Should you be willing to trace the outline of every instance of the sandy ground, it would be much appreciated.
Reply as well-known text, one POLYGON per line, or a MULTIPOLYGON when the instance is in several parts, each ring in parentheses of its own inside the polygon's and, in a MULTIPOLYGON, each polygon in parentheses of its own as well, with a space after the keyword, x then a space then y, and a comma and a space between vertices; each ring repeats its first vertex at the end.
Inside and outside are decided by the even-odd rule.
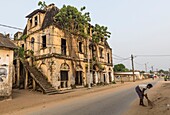
POLYGON ((151 101, 152 101, 153 105, 154 106, 148 106, 148 104, 145 98, 145 103, 146 107, 139 106, 138 103, 139 105, 139 100, 136 100, 132 105, 130 109, 127 113, 124 114, 127 115, 170 115, 170 81, 159 81, 159 82, 152 90, 148 92, 148 96, 151 101))
MULTIPOLYGON (((33 108, 42 105, 49 104, 53 102, 56 102, 68 99, 75 97, 81 96, 84 95, 91 93, 97 92, 104 91, 108 89, 114 88, 117 89, 130 86, 130 85, 139 84, 139 83, 151 81, 152 80, 149 79, 140 81, 132 82, 126 82, 123 84, 119 83, 105 86, 97 86, 90 89, 84 88, 76 89, 67 91, 62 94, 50 95, 44 95, 38 92, 31 91, 27 90, 13 90, 13 93, 12 100, 0 101, 0 115, 2 115, 8 113, 10 114, 11 113, 24 110, 28 108, 33 108)), ((163 86, 166 87, 168 86, 163 86)), ((157 101, 156 99, 155 101, 157 101)), ((131 113, 130 115, 132 115, 131 113)), ((135 113, 134 115, 136 115, 135 113)))
POLYGON ((64 100, 69 99, 71 98, 80 96, 91 93, 98 92, 108 89, 113 88, 119 87, 119 88, 123 86, 131 84, 133 82, 129 82, 122 84, 120 83, 103 86, 97 86, 90 88, 92 89, 82 88, 76 89, 64 91, 63 94, 49 95, 44 95, 41 93, 33 91, 27 90, 22 90, 14 89, 13 92, 12 99, 7 100, 3 101, 0 101, 0 115, 2 115, 8 113, 10 114, 11 113, 24 110, 28 108, 33 108, 37 106, 43 105, 64 100))

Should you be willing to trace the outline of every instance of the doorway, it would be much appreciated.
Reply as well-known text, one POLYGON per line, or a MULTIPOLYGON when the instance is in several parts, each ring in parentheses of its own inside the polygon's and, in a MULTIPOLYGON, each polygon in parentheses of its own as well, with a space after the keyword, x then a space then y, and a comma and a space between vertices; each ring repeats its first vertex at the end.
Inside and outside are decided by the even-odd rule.
POLYGON ((107 75, 103 74, 104 80, 104 84, 106 81, 106 76, 107 75))
POLYGON ((60 71, 61 84, 61 88, 65 88, 68 87, 68 83, 67 85, 68 79, 68 71, 60 71))
POLYGON ((109 81, 111 84, 112 81, 111 72, 108 73, 109 77, 109 81))
POLYGON ((75 84, 76 85, 83 85, 83 84, 82 71, 76 71, 75 84))

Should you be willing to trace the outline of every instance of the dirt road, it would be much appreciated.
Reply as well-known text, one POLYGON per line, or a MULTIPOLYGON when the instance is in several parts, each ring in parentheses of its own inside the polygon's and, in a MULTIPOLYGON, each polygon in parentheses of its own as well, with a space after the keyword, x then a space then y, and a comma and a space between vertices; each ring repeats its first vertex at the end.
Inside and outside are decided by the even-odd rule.
MULTIPOLYGON (((151 92, 147 92, 149 93, 149 97, 150 99, 153 103, 154 104, 153 107, 149 106, 146 107, 138 106, 138 100, 135 101, 132 105, 130 109, 127 113, 124 114, 127 115, 170 115, 170 81, 159 81, 156 87, 151 92)), ((148 105, 146 101, 145 99, 145 104, 148 105)))
MULTIPOLYGON (((122 84, 114 84, 106 86, 97 87, 93 87, 93 88, 89 90, 86 88, 71 90, 71 92, 63 94, 54 95, 48 96, 50 95, 43 95, 39 93, 35 92, 31 92, 23 90, 22 91, 18 90, 17 89, 14 93, 13 100, 0 102, 0 113, 3 114, 11 114, 15 113, 18 115, 17 113, 21 111, 29 110, 28 111, 32 108, 34 109, 34 108, 38 107, 42 109, 43 108, 47 108, 48 104, 49 106, 53 103, 55 103, 63 101, 69 101, 67 100, 79 97, 78 98, 89 94, 93 95, 97 93, 104 92, 107 94, 106 92, 109 92, 111 97, 109 98, 112 100, 106 99, 108 103, 109 102, 112 101, 111 104, 117 103, 119 96, 121 97, 125 96, 126 97, 125 95, 119 93, 117 96, 117 100, 114 100, 111 98, 114 93, 117 90, 126 89, 136 86, 136 84, 150 82, 153 80, 148 79, 148 80, 133 82, 126 83, 122 84), (112 90, 114 91, 111 91, 112 90)), ((124 104, 126 109, 129 105, 133 100, 130 101, 126 103, 128 104, 124 104)), ((101 99, 98 99, 98 101, 103 101, 102 103, 106 104, 106 105, 108 104, 101 99)), ((101 94, 93 96, 94 97, 96 97, 101 95, 104 93, 101 93, 101 94)), ((124 91, 126 92, 125 94, 130 94, 132 93, 128 93, 128 91, 124 91)), ((112 109, 115 109, 116 107, 118 108, 120 108, 116 106, 112 109)), ((94 104, 94 108, 96 106, 97 108, 96 104, 94 104)), ((132 96, 135 96, 133 93, 132 96)), ((123 102, 121 102, 122 104, 123 106, 123 102)), ((118 110, 118 114, 120 110, 118 110)), ((130 91, 132 90, 130 89, 129 89, 130 91)), ((100 107, 103 108, 103 106, 100 107)), ((134 99, 136 98, 131 98, 134 99)), ((105 97, 107 97, 106 95, 105 97)), ((134 92, 134 89, 133 90, 134 92)), ((97 98, 96 99, 97 101, 97 98)), ((86 101, 85 102, 86 104, 86 101)))

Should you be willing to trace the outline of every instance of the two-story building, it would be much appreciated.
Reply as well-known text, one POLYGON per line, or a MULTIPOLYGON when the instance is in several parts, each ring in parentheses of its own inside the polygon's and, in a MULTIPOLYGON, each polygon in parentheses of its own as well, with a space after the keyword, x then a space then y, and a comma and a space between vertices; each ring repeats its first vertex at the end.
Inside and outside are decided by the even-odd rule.
MULTIPOLYGON (((33 56, 27 56, 26 58, 30 65, 32 65, 37 68, 38 71, 42 73, 42 74, 55 89, 62 89, 69 88, 73 86, 87 86, 87 78, 88 55, 90 55, 91 74, 91 78, 90 82, 93 84, 102 83, 111 83, 114 79, 113 75, 113 71, 112 50, 106 40, 101 38, 100 43, 93 44, 91 38, 87 39, 79 38, 81 37, 75 35, 71 38, 64 34, 64 32, 55 24, 54 17, 60 10, 53 4, 51 4, 44 9, 39 9, 35 10, 26 16, 27 20, 27 24, 24 31, 22 36, 22 40, 17 40, 21 42, 17 44, 23 48, 27 51, 31 51, 33 56), (87 40, 91 41, 89 47, 88 45, 87 40)), ((35 80, 38 85, 40 81, 35 80)))

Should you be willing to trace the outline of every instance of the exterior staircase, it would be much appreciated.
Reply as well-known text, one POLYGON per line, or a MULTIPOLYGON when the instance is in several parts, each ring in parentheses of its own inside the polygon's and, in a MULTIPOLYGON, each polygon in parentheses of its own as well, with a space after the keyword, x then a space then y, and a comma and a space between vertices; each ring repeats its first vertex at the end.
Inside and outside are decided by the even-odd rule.
POLYGON ((54 88, 51 84, 51 83, 47 81, 46 77, 35 67, 33 65, 33 67, 29 65, 29 63, 25 61, 21 61, 23 64, 25 68, 26 69, 27 69, 30 74, 30 75, 41 88, 42 89, 44 94, 53 95, 53 94, 57 94, 60 92, 54 88))

